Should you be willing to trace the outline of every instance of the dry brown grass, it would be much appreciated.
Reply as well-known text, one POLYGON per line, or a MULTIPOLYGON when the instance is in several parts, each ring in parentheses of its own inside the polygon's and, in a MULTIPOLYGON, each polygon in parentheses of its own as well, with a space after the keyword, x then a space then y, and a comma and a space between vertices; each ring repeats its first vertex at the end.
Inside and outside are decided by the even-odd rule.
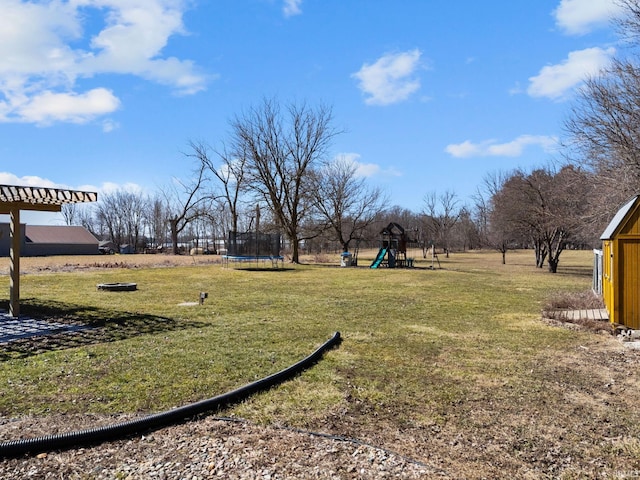
POLYGON ((604 308, 603 299, 590 290, 586 291, 574 292, 558 292, 549 297, 544 308, 546 310, 572 310, 595 309, 599 309, 604 308))
MULTIPOLYGON (((115 268, 169 267, 174 266, 204 265, 220 263, 220 256, 200 256, 155 254, 139 254, 117 255, 78 255, 38 257, 22 257, 20 261, 20 273, 29 274, 48 272, 58 272, 80 270, 115 268)), ((0 274, 8 274, 10 270, 10 259, 5 257, 4 259, 0 258, 0 274)))

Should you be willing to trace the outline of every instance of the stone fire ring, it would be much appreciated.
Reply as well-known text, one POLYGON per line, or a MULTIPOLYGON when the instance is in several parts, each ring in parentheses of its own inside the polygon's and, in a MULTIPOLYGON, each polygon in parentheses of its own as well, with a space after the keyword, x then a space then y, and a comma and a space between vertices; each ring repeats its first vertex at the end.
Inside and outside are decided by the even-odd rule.
POLYGON ((136 283, 103 283, 97 285, 97 290, 114 291, 134 291, 138 288, 136 283))

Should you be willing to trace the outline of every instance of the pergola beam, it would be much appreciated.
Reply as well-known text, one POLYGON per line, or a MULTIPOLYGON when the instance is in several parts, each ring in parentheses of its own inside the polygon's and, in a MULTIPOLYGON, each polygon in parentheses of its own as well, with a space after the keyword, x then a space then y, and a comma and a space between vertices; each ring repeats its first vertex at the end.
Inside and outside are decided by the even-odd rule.
POLYGON ((0 185, 0 214, 10 214, 10 235, 11 239, 10 252, 10 285, 9 314, 14 317, 18 317, 20 310, 20 254, 22 239, 20 216, 20 210, 60 212, 63 204, 92 202, 97 201, 97 193, 45 187, 39 187, 4 185, 0 185))
POLYGON ((39 211, 56 212, 60 212, 62 207, 61 205, 47 204, 35 204, 24 202, 17 201, 19 202, 13 202, 8 204, 0 203, 0 214, 9 214, 15 209, 24 210, 39 211))

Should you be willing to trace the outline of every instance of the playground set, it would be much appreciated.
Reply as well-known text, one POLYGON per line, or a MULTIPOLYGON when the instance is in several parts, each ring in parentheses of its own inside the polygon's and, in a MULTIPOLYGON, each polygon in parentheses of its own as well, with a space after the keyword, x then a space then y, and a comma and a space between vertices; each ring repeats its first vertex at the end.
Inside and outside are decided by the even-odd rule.
POLYGON ((411 243, 415 243, 415 241, 410 239, 404 228, 395 222, 390 222, 380 233, 380 248, 374 260, 370 266, 373 269, 382 267, 393 268, 409 268, 414 266, 414 258, 407 258, 407 246, 411 243))

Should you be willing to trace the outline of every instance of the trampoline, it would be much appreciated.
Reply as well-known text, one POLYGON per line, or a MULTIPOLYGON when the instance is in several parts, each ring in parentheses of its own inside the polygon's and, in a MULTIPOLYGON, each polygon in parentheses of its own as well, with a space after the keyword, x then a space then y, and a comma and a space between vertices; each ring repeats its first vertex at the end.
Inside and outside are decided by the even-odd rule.
POLYGON ((280 234, 271 234, 255 232, 236 232, 230 231, 228 236, 227 249, 227 254, 222 256, 223 265, 227 268, 230 264, 240 264, 255 263, 255 267, 266 266, 273 268, 280 268, 284 266, 284 257, 280 255, 281 238, 280 234))

